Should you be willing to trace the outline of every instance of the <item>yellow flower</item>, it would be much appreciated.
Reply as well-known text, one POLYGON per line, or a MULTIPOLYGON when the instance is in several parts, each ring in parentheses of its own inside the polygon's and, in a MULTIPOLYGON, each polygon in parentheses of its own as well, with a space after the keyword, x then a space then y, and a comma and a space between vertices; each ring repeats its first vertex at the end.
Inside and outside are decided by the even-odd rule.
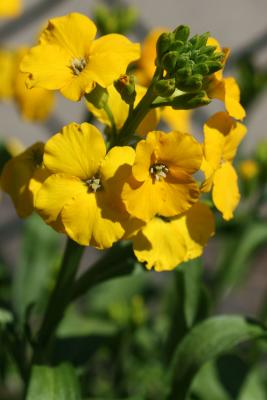
POLYGON ((21 12, 22 7, 21 0, 0 0, 0 17, 17 17, 21 12))
POLYGON ((0 181, 2 190, 9 194, 15 206, 18 215, 23 218, 31 214, 33 210, 33 194, 29 187, 30 182, 36 171, 42 164, 43 151, 44 145, 43 143, 37 142, 20 154, 11 159, 5 164, 1 177, 1 181, 0 181))
POLYGON ((27 49, 20 49, 17 53, 17 70, 15 75, 14 84, 14 98, 21 112, 23 117, 27 120, 32 121, 40 121, 44 120, 48 117, 52 110, 54 105, 54 96, 53 92, 47 90, 42 88, 33 88, 31 89, 27 88, 25 82, 27 78, 27 74, 19 71, 19 65, 23 56, 27 53, 27 49))
POLYGON ((96 27, 94 23, 84 15, 77 13, 73 13, 66 16, 55 18, 50 20, 47 27, 42 33, 39 40, 39 45, 31 49, 21 62, 21 71, 28 73, 28 85, 31 87, 40 87, 51 90, 60 90, 62 94, 70 100, 77 101, 86 93, 88 93, 95 87, 96 83, 105 88, 109 86, 122 73, 124 73, 129 63, 139 58, 140 49, 138 44, 134 44, 125 37, 118 34, 109 34, 95 40, 96 31, 96 27))
POLYGON ((204 126, 204 158, 201 169, 203 170, 206 178, 202 186, 202 190, 206 192, 212 190, 212 195, 213 201, 218 210, 222 212, 224 219, 228 220, 233 217, 233 212, 240 200, 240 196, 238 186, 238 177, 232 165, 238 146, 246 134, 246 127, 232 118, 225 112, 220 112, 215 114, 208 120, 204 126))
POLYGON ((0 51, 0 72, 1 70, 0 79, 0 99, 9 99, 13 97, 14 87, 14 79, 16 68, 16 57, 14 52, 8 50, 2 49, 0 51))
MULTIPOLYGON (((121 98, 121 96, 114 87, 113 84, 107 88, 109 97, 108 100, 108 105, 113 115, 115 124, 117 129, 121 129, 128 115, 129 109, 129 105, 124 102, 121 98)), ((153 109, 148 113, 139 126, 136 133, 140 135, 144 135, 148 132, 156 128, 159 121, 159 109, 153 109)), ((95 117, 104 124, 110 127, 111 123, 104 109, 98 109, 92 104, 87 101, 87 105, 90 112, 92 112, 95 117)), ((146 88, 136 84, 136 98, 135 105, 138 104, 141 99, 146 93, 146 88)))
POLYGON ((140 262, 145 262, 148 269, 154 268, 157 271, 171 270, 181 263, 198 257, 203 253, 203 249, 210 237, 214 235, 215 223, 213 215, 209 208, 205 205, 198 202, 191 207, 186 213, 180 216, 167 219, 156 216, 134 237, 133 244, 134 253, 140 262))
POLYGON ((257 176, 259 172, 259 167, 256 161, 251 159, 246 159, 248 160, 244 160, 239 164, 239 168, 240 174, 241 175, 243 179, 248 181, 251 180, 257 176))
POLYGON ((167 134, 159 131, 154 131, 149 133, 146 139, 139 142, 136 148, 136 155, 132 170, 132 175, 124 185, 122 193, 122 197, 128 212, 135 217, 145 221, 147 221, 157 214, 168 217, 176 215, 185 211, 190 208, 192 204, 198 200, 199 192, 197 184, 192 176, 200 167, 202 160, 202 152, 201 145, 190 135, 174 131, 167 134))
POLYGON ((134 158, 134 150, 129 147, 115 147, 106 154, 105 143, 100 132, 94 126, 87 123, 80 124, 72 123, 63 128, 62 132, 55 135, 46 143, 43 158, 44 165, 52 174, 45 181, 38 192, 35 201, 35 208, 47 223, 54 227, 63 225, 68 236, 82 245, 90 245, 100 248, 107 248, 122 237, 124 233, 123 223, 126 216, 123 206, 119 197, 120 187, 128 174, 134 158))
MULTIPOLYGON (((209 80, 207 86, 207 92, 209 97, 213 99, 218 99, 224 102, 226 110, 228 111, 229 115, 239 120, 243 120, 246 115, 245 111, 240 102, 240 92, 239 87, 234 77, 228 77, 224 78, 222 69, 212 75, 209 80)), ((208 45, 215 46, 217 47, 218 51, 222 51, 224 54, 224 64, 225 64, 229 55, 230 51, 228 48, 221 49, 219 43, 213 38, 208 38, 208 45)))

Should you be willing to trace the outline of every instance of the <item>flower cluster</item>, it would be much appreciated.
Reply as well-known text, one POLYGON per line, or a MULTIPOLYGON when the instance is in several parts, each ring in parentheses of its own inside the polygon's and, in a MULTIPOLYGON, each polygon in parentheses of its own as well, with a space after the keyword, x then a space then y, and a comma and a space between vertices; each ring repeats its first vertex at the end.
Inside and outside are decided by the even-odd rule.
POLYGON ((224 219, 230 219, 239 201, 237 176, 232 164, 238 146, 246 132, 245 126, 233 118, 240 119, 244 117, 236 82, 231 78, 224 78, 221 71, 226 59, 218 44, 212 45, 207 34, 188 39, 190 30, 183 26, 170 33, 157 32, 148 38, 141 54, 139 45, 118 34, 108 34, 95 40, 96 28, 93 22, 81 14, 74 13, 66 16, 52 19, 41 34, 38 45, 27 52, 21 63, 21 74, 27 75, 27 85, 35 90, 58 90, 70 100, 77 101, 84 96, 88 108, 94 117, 105 126, 105 136, 92 124, 85 122, 81 124, 71 123, 50 138, 45 144, 37 143, 7 163, 1 176, 1 187, 12 197, 18 213, 23 218, 35 210, 48 225, 84 246, 90 245, 103 250, 120 240, 132 240, 134 252, 138 260, 159 271, 173 269, 180 263, 201 255, 204 247, 215 230, 214 216, 207 200, 207 193, 211 193, 214 205, 222 214, 224 219), (212 115, 204 125, 204 140, 201 144, 188 131, 188 110, 209 102, 215 97, 224 101, 226 110, 212 115), (162 115, 174 124, 173 128, 168 133, 155 129, 162 115), (162 88, 169 88, 170 79, 176 86, 163 97, 162 88), (136 76, 128 75, 129 70, 136 76))

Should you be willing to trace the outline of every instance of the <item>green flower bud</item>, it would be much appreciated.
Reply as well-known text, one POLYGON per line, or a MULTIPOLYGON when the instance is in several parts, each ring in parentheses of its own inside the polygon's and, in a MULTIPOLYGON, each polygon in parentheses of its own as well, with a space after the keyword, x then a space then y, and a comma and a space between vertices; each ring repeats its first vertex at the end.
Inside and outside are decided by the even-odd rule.
POLYGON ((182 55, 177 55, 176 63, 176 67, 180 68, 185 66, 188 62, 189 60, 189 56, 186 54, 180 54, 182 55))
POLYGON ((176 83, 174 78, 172 79, 165 79, 157 81, 154 88, 158 96, 163 97, 167 97, 171 96, 174 92, 176 88, 176 83))
POLYGON ((192 67, 186 65, 185 67, 181 68, 179 68, 176 72, 176 73, 175 77, 177 81, 181 81, 190 76, 191 76, 192 72, 192 67))
POLYGON ((195 48, 200 49, 203 47, 205 47, 207 43, 210 33, 208 32, 205 33, 199 36, 196 44, 195 48))
POLYGON ((169 50, 172 51, 176 51, 176 52, 180 50, 180 49, 184 47, 184 43, 182 41, 174 40, 171 44, 169 50))
POLYGON ((196 64, 193 69, 193 72, 197 74, 200 74, 204 76, 209 74, 209 68, 207 64, 208 63, 199 63, 201 64, 196 64))
POLYGON ((175 39, 181 41, 185 43, 187 41, 190 34, 190 29, 189 27, 184 25, 181 25, 177 27, 173 32, 175 36, 175 39))
POLYGON ((173 109, 180 110, 184 110, 191 109, 206 105, 210 103, 212 101, 208 97, 205 91, 201 91, 197 93, 187 93, 183 95, 177 97, 173 99, 172 106, 173 109))
POLYGON ((169 51, 171 45, 174 40, 174 36, 173 33, 171 33, 163 32, 159 37, 157 41, 156 47, 157 51, 157 56, 159 60, 160 60, 165 53, 169 51))
POLYGON ((121 96, 122 100, 126 102, 128 104, 133 104, 135 100, 136 96, 135 85, 135 79, 134 75, 130 75, 124 74, 126 75, 122 75, 115 81, 114 82, 114 86, 121 96))
POLYGON ((194 92, 199 91, 202 87, 203 83, 203 79, 202 75, 198 74, 191 76, 182 81, 178 82, 177 86, 178 88, 179 89, 186 92, 194 92))
POLYGON ((101 109, 107 104, 109 95, 106 89, 97 84, 96 83, 96 87, 89 93, 85 94, 85 97, 87 101, 93 104, 96 108, 101 109))
POLYGON ((209 72, 209 74, 215 73, 216 72, 221 69, 222 69, 223 66, 222 63, 218 62, 219 61, 209 61, 204 65, 207 65, 209 72))
POLYGON ((178 56, 177 52, 173 51, 170 51, 163 56, 162 61, 162 67, 170 73, 174 71, 176 64, 177 56, 178 56))
POLYGON ((214 55, 213 54, 216 49, 216 47, 214 46, 206 46, 205 48, 204 46, 202 50, 201 48, 201 54, 204 54, 208 56, 214 55))

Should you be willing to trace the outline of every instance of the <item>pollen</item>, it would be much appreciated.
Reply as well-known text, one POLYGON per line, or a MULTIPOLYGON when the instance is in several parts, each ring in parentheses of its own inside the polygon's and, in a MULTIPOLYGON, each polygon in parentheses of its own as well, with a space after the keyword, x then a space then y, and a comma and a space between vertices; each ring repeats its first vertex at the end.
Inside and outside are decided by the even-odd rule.
POLYGON ((82 72, 86 65, 86 60, 83 58, 73 58, 71 62, 71 68, 74 74, 74 75, 78 75, 82 72))
POLYGON ((91 191, 95 192, 101 189, 101 187, 102 187, 100 178, 96 177, 93 176, 92 178, 87 180, 86 183, 90 189, 91 191))
POLYGON ((159 181, 166 178, 167 176, 168 171, 168 167, 166 165, 162 164, 155 164, 150 167, 150 174, 157 180, 155 181, 159 181))

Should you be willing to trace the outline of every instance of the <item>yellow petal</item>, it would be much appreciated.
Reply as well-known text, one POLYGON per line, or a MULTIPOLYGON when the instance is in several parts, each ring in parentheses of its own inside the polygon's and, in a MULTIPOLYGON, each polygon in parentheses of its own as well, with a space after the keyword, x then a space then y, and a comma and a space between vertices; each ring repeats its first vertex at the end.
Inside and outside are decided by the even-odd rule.
POLYGON ((135 255, 140 262, 145 262, 148 269, 154 268, 157 271, 164 271, 173 269, 185 259, 187 250, 185 241, 179 230, 172 221, 166 222, 159 218, 155 217, 133 238, 133 247, 135 255))
POLYGON ((73 79, 73 74, 69 65, 71 61, 68 52, 63 48, 57 45, 48 44, 46 45, 39 45, 30 49, 23 59, 20 65, 20 70, 28 74, 28 79, 27 83, 28 87, 40 87, 45 89, 54 90, 59 89, 67 85, 73 79))
POLYGON ((149 178, 150 174, 150 166, 155 163, 154 150, 154 148, 152 144, 147 141, 143 140, 142 140, 137 144, 136 149, 136 155, 132 172, 133 172, 133 175, 136 180, 141 182, 149 178))
POLYGON ((225 93, 225 105, 226 109, 231 116, 239 120, 243 120, 245 118, 246 114, 245 110, 244 109, 240 103, 240 91, 238 85, 236 81, 233 77, 229 77, 224 79, 225 93))
POLYGON ((47 90, 42 88, 34 88, 30 89, 26 87, 27 74, 20 72, 18 69, 19 64, 24 55, 27 53, 27 49, 23 48, 18 51, 17 55, 18 61, 17 72, 14 81, 14 97, 23 117, 27 120, 32 121, 40 121, 44 120, 48 117, 52 110, 54 105, 54 97, 53 92, 47 90))
POLYGON ((93 246, 101 249, 111 247, 114 242, 120 239, 123 235, 124 231, 120 223, 114 220, 112 211, 106 209, 105 211, 109 218, 105 218, 102 216, 101 209, 98 204, 97 199, 97 194, 86 192, 88 193, 81 193, 77 196, 74 196, 64 207, 62 211, 62 220, 68 235, 75 241, 82 245, 93 245, 93 246))
POLYGON ((15 53, 7 50, 1 49, 0 52, 0 72, 1 70, 0 79, 0 99, 8 99, 12 97, 13 96, 14 86, 13 84, 16 72, 16 58, 15 53))
POLYGON ((96 82, 103 87, 107 87, 112 84, 115 79, 119 77, 119 75, 125 73, 126 69, 130 62, 137 60, 140 56, 140 45, 132 43, 132 42, 122 35, 116 34, 110 34, 101 37, 93 42, 90 51, 90 57, 88 65, 88 71, 92 71, 96 77, 96 82))
POLYGON ((33 196, 33 204, 35 204, 35 199, 38 192, 41 187, 46 179, 51 175, 51 172, 44 168, 40 168, 42 167, 36 169, 29 183, 29 189, 33 196))
POLYGON ((44 144, 38 142, 33 145, 17 156, 8 161, 5 165, 1 177, 1 187, 5 192, 9 194, 16 208, 18 215, 23 218, 31 214, 33 210, 33 196, 29 188, 30 181, 36 169, 41 162, 44 144))
POLYGON ((0 0, 0 16, 1 18, 6 17, 11 18, 19 16, 22 10, 22 4, 21 0, 0 0))
POLYGON ((167 217, 170 217, 175 215, 180 214, 188 210, 199 198, 200 193, 197 185, 194 179, 189 175, 180 173, 179 177, 179 181, 171 177, 167 177, 164 181, 154 182, 154 198, 157 199, 157 214, 167 217))
POLYGON ((185 133, 191 131, 191 119, 192 111, 188 110, 175 110, 170 107, 163 107, 161 111, 161 117, 169 126, 172 130, 174 130, 185 133))
POLYGON ((135 153, 134 149, 128 146, 124 146, 122 147, 115 147, 110 150, 107 154, 101 166, 99 171, 103 188, 101 195, 106 204, 111 208, 117 209, 120 213, 117 217, 118 220, 128 218, 128 214, 125 216, 125 208, 122 202, 121 195, 123 185, 131 174, 132 166, 135 157, 135 153))
POLYGON ((213 170, 216 170, 219 166, 222 159, 225 141, 225 136, 230 133, 233 121, 226 112, 220 112, 215 114, 205 123, 204 128, 204 155, 207 162, 209 163, 213 170))
POLYGON ((62 133, 55 134, 45 145, 44 163, 47 168, 54 172, 63 172, 78 177, 83 180, 91 179, 97 172, 104 157, 106 152, 104 139, 98 129, 92 125, 87 123, 79 125, 73 122, 62 129, 62 133))
POLYGON ((68 15, 50 19, 48 25, 41 35, 39 41, 43 44, 55 44, 63 48, 73 56, 78 58, 88 54, 91 44, 95 37, 96 33, 96 27, 92 20, 80 13, 70 13, 68 15))
POLYGON ((223 215, 223 219, 228 220, 233 217, 233 212, 239 203, 240 197, 238 186, 238 178, 236 173, 232 165, 228 162, 226 162, 218 169, 214 175, 214 185, 212 195, 213 200, 216 207, 223 215))
POLYGON ((224 159, 231 162, 234 158, 236 154, 239 145, 245 136, 247 131, 247 130, 246 126, 241 123, 235 121, 234 120, 232 124, 232 128, 230 131, 225 137, 225 141, 223 155, 224 159))
POLYGON ((130 215, 135 217, 144 221, 149 221, 157 212, 158 207, 157 204, 157 200, 154 196, 153 184, 151 179, 147 179, 147 180, 141 183, 137 181, 133 178, 131 178, 123 185, 122 195, 122 199, 124 203, 126 208, 130 215))
MULTIPOLYGON (((47 224, 51 224, 56 222, 65 204, 72 199, 75 195, 87 192, 88 189, 86 185, 76 177, 70 176, 63 174, 53 174, 46 179, 41 187, 38 191, 35 197, 35 207, 38 213, 40 214, 47 224)), ((76 214, 78 215, 81 210, 76 208, 76 214)))
MULTIPOLYGON (((109 107, 113 115, 115 124, 118 130, 120 129, 124 123, 128 115, 129 110, 129 106, 122 100, 120 95, 117 91, 113 85, 108 87, 108 96, 109 94, 108 103, 109 107)), ((111 126, 110 120, 107 115, 104 109, 99 109, 95 107, 92 103, 87 102, 87 106, 90 112, 92 112, 95 117, 102 123, 107 126, 111 126)))
POLYGON ((213 215, 208 206, 199 202, 191 207, 184 216, 174 221, 177 224, 184 239, 185 240, 187 249, 186 260, 193 259, 199 257, 203 252, 204 247, 207 243, 210 237, 214 235, 215 231, 215 220, 213 215))
MULTIPOLYGON (((203 156, 201 145, 194 139, 192 135, 174 131, 168 133, 157 131, 153 131, 148 134, 146 141, 148 143, 153 147, 156 159, 155 162, 165 164, 172 171, 170 172, 180 170, 189 174, 193 174, 200 168, 203 156)), ((136 152, 138 154, 137 149, 136 152)))

